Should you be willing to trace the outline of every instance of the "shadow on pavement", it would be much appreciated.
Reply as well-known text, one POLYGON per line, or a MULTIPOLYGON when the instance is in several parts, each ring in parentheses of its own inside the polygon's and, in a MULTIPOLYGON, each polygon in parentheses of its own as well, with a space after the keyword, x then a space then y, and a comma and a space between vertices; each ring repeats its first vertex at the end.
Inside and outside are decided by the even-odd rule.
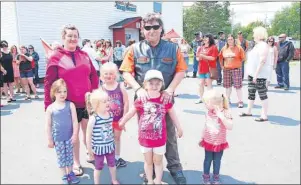
MULTIPOLYGON (((291 118, 275 115, 268 115, 268 119, 271 124, 273 124, 285 126, 295 126, 300 125, 300 120, 296 120, 291 118)), ((261 117, 258 115, 252 115, 255 117, 261 117)))
POLYGON ((185 110, 187 109, 183 110, 183 112, 193 114, 201 115, 205 115, 207 113, 203 111, 189 110, 185 110))
MULTIPOLYGON (((190 170, 183 170, 183 172, 187 180, 187 184, 202 184, 202 176, 203 172, 202 171, 190 170)), ((256 184, 253 182, 246 182, 238 180, 230 176, 224 175, 220 175, 220 179, 222 184, 256 184)), ((168 171, 164 171, 163 177, 162 181, 168 184, 175 184, 174 180, 173 179, 168 171)))
POLYGON ((175 98, 188 99, 197 99, 200 97, 198 95, 186 94, 180 94, 175 98))
MULTIPOLYGON (((300 87, 290 87, 289 90, 299 90, 300 92, 300 87)), ((271 84, 268 86, 274 87, 278 85, 279 84, 271 84)), ((284 89, 279 89, 282 90, 284 89)))
MULTIPOLYGON (((121 185, 122 184, 142 184, 143 180, 140 176, 144 171, 143 162, 127 162, 127 166, 126 167, 122 167, 117 169, 117 178, 121 185)), ((94 184, 94 176, 93 174, 94 168, 88 168, 84 167, 84 170, 85 174, 80 178, 81 180, 80 184, 94 184)), ((109 170, 106 164, 105 165, 105 166, 101 173, 101 184, 111 184, 111 178, 109 170)))
MULTIPOLYGON (((230 107, 233 108, 238 108, 238 107, 238 103, 231 103, 230 107)), ((256 109, 260 109, 261 107, 261 106, 254 104, 253 106, 253 110, 255 108, 256 109)), ((239 108, 240 109, 247 108, 248 106, 248 104, 244 103, 244 107, 243 108, 239 108)))
POLYGON ((13 112, 9 110, 4 110, 2 109, 6 106, 2 107, 1 106, 0 116, 7 116, 13 114, 13 112))
MULTIPOLYGON (((297 92, 290 91, 286 91, 282 89, 278 90, 268 90, 268 93, 272 92, 273 93, 287 94, 294 94, 297 92)), ((291 89, 290 88, 290 90, 291 90, 291 89)))

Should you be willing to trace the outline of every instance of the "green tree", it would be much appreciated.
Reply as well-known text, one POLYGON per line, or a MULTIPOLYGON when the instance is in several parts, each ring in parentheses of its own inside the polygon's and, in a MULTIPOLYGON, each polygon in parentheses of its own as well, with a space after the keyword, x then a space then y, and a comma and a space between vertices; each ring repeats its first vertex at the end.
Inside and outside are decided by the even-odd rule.
POLYGON ((278 35, 282 33, 286 33, 289 36, 298 39, 300 39, 300 2, 295 2, 290 6, 286 7, 281 10, 276 12, 275 16, 271 23, 271 29, 269 30, 270 34, 274 35, 278 35))
POLYGON ((189 8, 184 10, 183 18, 184 38, 189 42, 193 40, 195 32, 202 32, 203 34, 210 33, 216 35, 221 29, 227 33, 231 33, 230 12, 229 7, 231 3, 227 2, 200 1, 202 2, 197 2, 189 8))

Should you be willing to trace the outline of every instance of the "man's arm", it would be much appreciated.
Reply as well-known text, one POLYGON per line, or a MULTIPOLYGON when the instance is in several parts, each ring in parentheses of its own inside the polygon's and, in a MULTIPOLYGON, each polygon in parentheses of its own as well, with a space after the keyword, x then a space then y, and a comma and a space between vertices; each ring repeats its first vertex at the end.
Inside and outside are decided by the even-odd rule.
POLYGON ((287 62, 291 61, 293 59, 295 50, 293 43, 292 42, 289 44, 289 48, 287 49, 289 49, 289 53, 287 58, 287 62))

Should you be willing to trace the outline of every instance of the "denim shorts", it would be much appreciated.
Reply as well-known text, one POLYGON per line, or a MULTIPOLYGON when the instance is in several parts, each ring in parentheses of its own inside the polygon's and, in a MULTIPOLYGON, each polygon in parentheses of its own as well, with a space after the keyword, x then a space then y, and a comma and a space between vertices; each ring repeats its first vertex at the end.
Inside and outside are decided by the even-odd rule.
POLYGON ((33 76, 33 71, 31 70, 29 71, 20 71, 20 77, 23 78, 33 78, 34 74, 33 76))
POLYGON ((201 79, 205 79, 210 78, 210 73, 206 73, 204 74, 199 74, 199 78, 201 79))

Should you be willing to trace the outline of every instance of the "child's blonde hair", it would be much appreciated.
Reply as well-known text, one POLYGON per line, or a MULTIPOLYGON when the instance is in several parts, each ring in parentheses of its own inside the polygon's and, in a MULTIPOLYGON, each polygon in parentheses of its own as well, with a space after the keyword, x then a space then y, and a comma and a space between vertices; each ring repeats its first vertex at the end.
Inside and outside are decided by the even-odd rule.
POLYGON ((92 94, 91 92, 87 92, 85 95, 86 108, 90 116, 91 115, 95 112, 95 111, 103 99, 108 99, 109 96, 108 96, 107 92, 100 88, 97 89, 92 91, 92 94))
POLYGON ((50 95, 52 101, 55 101, 55 93, 59 92, 58 91, 61 87, 65 87, 67 90, 67 86, 65 81, 61 78, 60 78, 54 82, 53 83, 51 86, 50 95))
POLYGON ((104 73, 104 71, 113 71, 115 72, 116 80, 116 82, 118 78, 119 80, 119 71, 118 67, 115 63, 111 62, 107 62, 101 66, 100 71, 101 79, 102 81, 105 80, 101 78, 103 78, 102 76, 104 73))
POLYGON ((222 104, 224 109, 229 109, 229 103, 228 99, 224 94, 213 89, 206 91, 203 96, 203 101, 208 104, 209 103, 211 103, 215 105, 219 105, 222 104))

